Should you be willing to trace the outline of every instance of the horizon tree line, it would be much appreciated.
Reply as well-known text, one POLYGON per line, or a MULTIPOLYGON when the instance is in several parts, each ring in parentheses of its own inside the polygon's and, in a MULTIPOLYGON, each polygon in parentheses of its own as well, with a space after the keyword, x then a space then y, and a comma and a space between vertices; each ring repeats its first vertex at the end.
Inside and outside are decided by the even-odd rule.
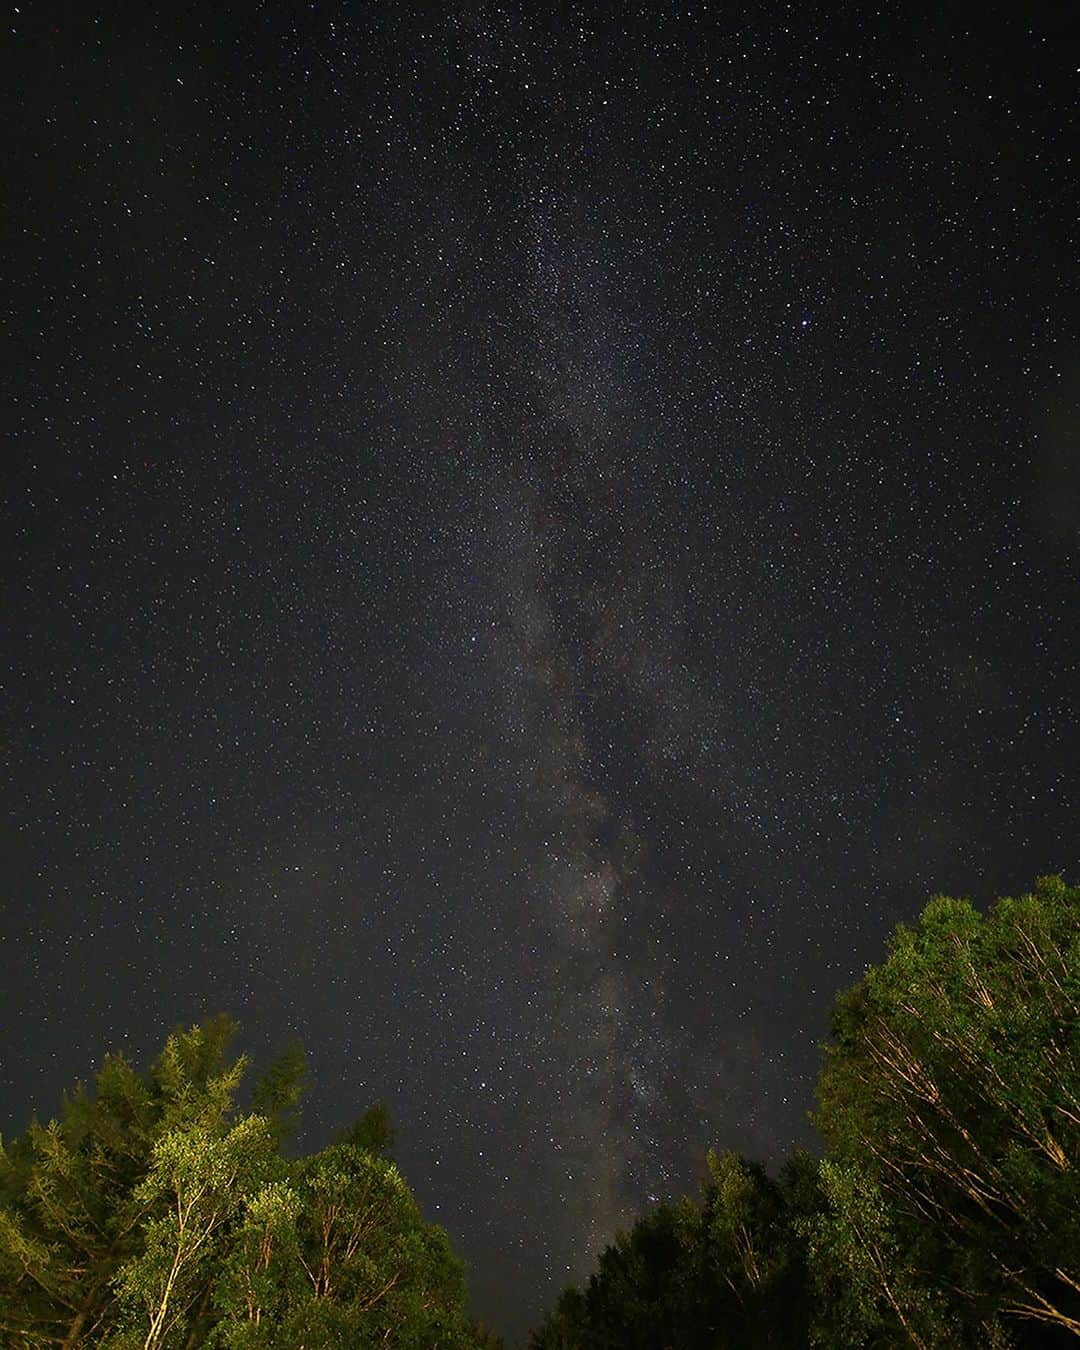
MULTIPOLYGON (((915 925, 897 927, 884 960, 835 1000, 818 1088, 821 1158, 797 1150, 773 1176, 761 1164, 731 1153, 710 1153, 700 1195, 657 1206, 612 1238, 583 1287, 569 1287, 530 1335, 530 1350, 719 1350, 723 1348, 1048 1347, 1080 1344, 1080 889, 1049 876, 1024 897, 1000 899, 983 915, 968 901, 936 896, 915 925)), ((311 1350, 371 1346, 492 1350, 502 1341, 468 1315, 464 1268, 441 1227, 428 1223, 390 1155, 394 1135, 385 1105, 371 1107, 325 1149, 295 1158, 286 1149, 309 1080, 303 1050, 294 1044, 258 1077, 241 1105, 249 1060, 229 1054, 236 1024, 224 1014, 172 1033, 148 1070, 140 1072, 121 1055, 108 1055, 89 1090, 77 1084, 57 1117, 0 1146, 0 1340, 20 1350, 49 1346, 153 1350, 311 1350)))

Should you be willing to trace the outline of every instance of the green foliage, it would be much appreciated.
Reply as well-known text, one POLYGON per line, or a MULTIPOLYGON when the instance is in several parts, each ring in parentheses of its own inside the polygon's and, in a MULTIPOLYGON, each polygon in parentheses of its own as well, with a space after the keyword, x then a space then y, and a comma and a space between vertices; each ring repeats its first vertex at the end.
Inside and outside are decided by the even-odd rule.
POLYGON ((284 1177, 267 1182, 245 1198, 212 1287, 212 1305, 217 1319, 210 1342, 233 1350, 269 1344, 290 1310, 303 1301, 308 1289, 300 1261, 297 1226, 302 1206, 301 1196, 284 1177))
POLYGON ((291 1137, 296 1131, 301 1103, 310 1086, 306 1055, 299 1041, 294 1040, 279 1057, 264 1072, 255 1085, 252 1094, 252 1111, 272 1121, 276 1132, 282 1138, 291 1137))
POLYGON ((819 1122, 832 1158, 850 1170, 830 1175, 838 1226, 832 1233, 832 1250, 853 1250, 856 1214, 872 1193, 887 1219, 891 1257, 866 1258, 879 1269, 874 1295, 885 1324, 910 1322, 907 1339, 928 1344, 987 1344, 1009 1333, 1022 1339, 1037 1331, 1080 1335, 1080 891, 1055 878, 1041 880, 1032 895, 998 901, 984 918, 967 902, 940 896, 929 903, 918 926, 898 928, 885 961, 838 1001, 821 1081, 819 1122), (947 1321, 930 1309, 949 1308, 947 1321))
POLYGON ((187 1328, 192 1310, 212 1283, 230 1245, 236 1241, 234 1220, 243 1212, 245 1197, 257 1192, 273 1170, 276 1159, 274 1135, 265 1117, 251 1116, 241 1118, 223 1137, 200 1125, 169 1131, 155 1143, 149 1173, 134 1192, 135 1204, 150 1217, 143 1223, 141 1251, 119 1270, 113 1282, 117 1295, 121 1325, 135 1328, 146 1350, 168 1344, 175 1328, 187 1328))
POLYGON ((225 1017, 171 1035, 147 1076, 140 1075, 119 1056, 106 1059, 91 1095, 77 1088, 59 1121, 33 1125, 0 1155, 0 1341, 17 1347, 102 1345, 114 1350, 192 1350, 198 1346, 257 1348, 388 1346, 461 1350, 487 1343, 464 1319, 465 1275, 442 1230, 424 1221, 407 1185, 384 1153, 393 1136, 384 1104, 364 1114, 347 1140, 309 1157, 289 1160, 280 1152, 306 1086, 306 1061, 296 1045, 270 1067, 252 1092, 253 1112, 244 1114, 236 1103, 247 1061, 227 1056, 235 1025, 225 1017))
POLYGON ((468 1333, 471 1339, 468 1343, 475 1350, 506 1350, 505 1344, 501 1336, 491 1328, 480 1322, 473 1321, 469 1324, 468 1333))
POLYGON ((388 1106, 385 1101, 379 1101, 370 1106, 354 1124, 339 1134, 336 1142, 350 1144, 362 1150, 381 1156, 388 1156, 395 1140, 395 1131, 392 1125, 388 1106))
POLYGON ((42 1126, 36 1122, 0 1156, 0 1328, 14 1346, 97 1343, 114 1327, 117 1308, 110 1283, 124 1262, 140 1248, 143 1213, 135 1193, 149 1173, 155 1144, 170 1129, 188 1126, 214 1130, 231 1108, 231 1094, 243 1070, 242 1061, 227 1064, 225 1054, 234 1026, 228 1018, 216 1018, 199 1027, 173 1032, 147 1077, 140 1076, 121 1056, 108 1056, 97 1076, 93 1096, 79 1085, 65 1102, 60 1120, 42 1126))
POLYGON ((820 1166, 820 1181, 824 1207, 798 1226, 807 1241, 807 1264, 814 1283, 815 1312, 810 1331, 811 1344, 824 1347, 905 1344, 922 1346, 960 1344, 960 1329, 946 1302, 914 1277, 891 1212, 873 1176, 854 1165, 825 1161, 820 1166))

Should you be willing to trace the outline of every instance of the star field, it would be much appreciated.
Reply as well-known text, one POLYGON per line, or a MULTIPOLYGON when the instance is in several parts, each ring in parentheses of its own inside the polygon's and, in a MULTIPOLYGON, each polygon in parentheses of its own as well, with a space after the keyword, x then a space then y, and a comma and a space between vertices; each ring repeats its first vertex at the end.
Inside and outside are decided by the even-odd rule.
POLYGON ((327 4, 245 10, 10 11, 5 405, 5 1029, 0 1126, 14 1132, 112 1047, 146 1057, 175 1023, 228 1009, 256 1054, 301 1036, 316 1079, 302 1138, 314 1148, 379 1096, 390 1101, 404 1174, 468 1260, 477 1311, 516 1335, 643 1205, 694 1187, 707 1146, 773 1159, 812 1137, 807 1115, 829 1004, 932 893, 1015 894, 1042 872, 1078 877, 1077 635, 1080 630, 1080 344, 1076 276, 1076 24, 1056 5, 950 16, 798 7, 632 6, 617 20, 595 6, 327 4))

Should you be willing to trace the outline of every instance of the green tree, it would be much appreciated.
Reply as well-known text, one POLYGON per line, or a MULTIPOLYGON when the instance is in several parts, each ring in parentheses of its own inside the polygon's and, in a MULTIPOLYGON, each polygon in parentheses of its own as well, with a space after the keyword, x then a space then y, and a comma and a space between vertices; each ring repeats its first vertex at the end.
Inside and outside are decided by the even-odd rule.
POLYGON ((226 1049, 235 1026, 223 1016, 171 1036, 147 1077, 139 1075, 120 1055, 108 1056, 96 1077, 93 1095, 79 1085, 64 1103, 61 1118, 43 1126, 34 1120, 24 1135, 0 1150, 0 1328, 13 1345, 70 1347, 101 1339, 112 1326, 116 1308, 110 1281, 139 1245, 144 1212, 135 1192, 149 1171, 154 1145, 165 1132, 185 1122, 202 1121, 208 1128, 227 1110, 243 1064, 226 1064, 226 1049))
POLYGON ((534 1350, 654 1350, 658 1347, 794 1347, 806 1345, 809 1314, 803 1246, 795 1232, 795 1219, 817 1200, 816 1165, 807 1154, 797 1154, 774 1181, 762 1167, 733 1154, 710 1154, 699 1204, 687 1198, 673 1205, 661 1205, 637 1221, 629 1233, 620 1233, 599 1258, 597 1270, 583 1290, 569 1289, 531 1338, 534 1350))
POLYGON ((336 1142, 350 1144, 367 1152, 381 1156, 389 1156, 395 1137, 395 1131, 392 1125, 388 1106, 385 1101, 378 1101, 368 1108, 354 1124, 339 1133, 336 1142))
POLYGON ((252 1094, 252 1111, 272 1121, 277 1135, 283 1139, 291 1137, 296 1131, 299 1121, 300 1108, 310 1086, 306 1054, 300 1042, 295 1039, 278 1058, 269 1065, 255 1085, 252 1094))
POLYGON ((334 1305, 336 1326, 346 1325, 356 1344, 373 1343, 438 1344, 438 1334, 458 1322, 464 1306, 464 1274, 441 1230, 423 1222, 412 1195, 394 1164, 354 1145, 338 1144, 298 1165, 296 1179, 302 1201, 298 1231, 300 1259, 310 1285, 306 1298, 292 1314, 293 1323, 306 1326, 325 1314, 320 1309, 334 1305))
POLYGON ((145 1350, 156 1350, 170 1341, 174 1328, 189 1328, 195 1304, 205 1314, 214 1280, 229 1248, 241 1238, 233 1229, 247 1197, 258 1193, 277 1162, 274 1134, 265 1117, 242 1117, 222 1136, 200 1123, 172 1130, 160 1138, 154 1148, 149 1173, 136 1189, 133 1197, 142 1212, 151 1216, 143 1223, 141 1251, 121 1268, 114 1281, 121 1310, 121 1320, 138 1328, 137 1336, 120 1336, 117 1345, 140 1339, 145 1350))
POLYGON ((808 1228, 820 1280, 835 1287, 837 1271, 860 1291, 858 1316, 865 1333, 917 1345, 1046 1343, 1046 1337, 1080 1338, 1080 890, 1048 877, 1028 896, 998 901, 983 918, 968 901, 939 897, 930 902, 916 927, 899 927, 884 962, 838 1000, 819 1090, 821 1126, 833 1165, 824 1172, 830 1212, 808 1228))
POLYGON ((815 1313, 810 1335, 811 1344, 822 1347, 909 1344, 925 1350, 931 1345, 957 1344, 960 1332, 945 1300, 937 1297, 916 1275, 897 1232, 887 1204, 873 1176, 855 1165, 825 1161, 821 1164, 820 1178, 823 1206, 813 1217, 803 1221, 801 1229, 808 1240, 807 1265, 816 1288, 815 1313))
POLYGON ((248 1062, 226 1054, 234 1024, 220 1017, 170 1036, 147 1076, 141 1076, 119 1057, 107 1059, 92 1095, 78 1089, 65 1106, 62 1120, 31 1127, 0 1156, 0 1339, 18 1347, 106 1345, 115 1350, 192 1350, 199 1346, 289 1348, 388 1346, 459 1350, 485 1343, 466 1321, 464 1272, 441 1228, 426 1223, 396 1166, 383 1155, 393 1136, 385 1106, 370 1109, 340 1142, 313 1156, 287 1159, 280 1146, 294 1123, 307 1078, 303 1052, 292 1046, 256 1084, 249 1114, 236 1103, 248 1062))

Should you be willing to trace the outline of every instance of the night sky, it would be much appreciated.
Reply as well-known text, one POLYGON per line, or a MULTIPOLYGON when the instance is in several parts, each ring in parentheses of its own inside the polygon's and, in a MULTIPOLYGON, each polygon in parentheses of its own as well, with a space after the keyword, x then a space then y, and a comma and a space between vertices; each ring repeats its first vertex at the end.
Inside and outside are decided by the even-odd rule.
POLYGON ((228 1009, 258 1056, 302 1038, 316 1079, 300 1145, 315 1149, 379 1096, 391 1103, 404 1175, 468 1260, 477 1311, 516 1335, 625 1221, 652 1201, 693 1189, 709 1145, 770 1159, 814 1137, 807 1118, 829 1004, 933 893, 1013 894, 1047 871, 1080 880, 1080 418, 1076 79, 1078 28, 1069 5, 939 6, 634 6, 466 4, 86 5, 9 8, 4 146, 4 957, 0 1128, 18 1131, 114 1047, 144 1061, 174 1024, 228 1009))

